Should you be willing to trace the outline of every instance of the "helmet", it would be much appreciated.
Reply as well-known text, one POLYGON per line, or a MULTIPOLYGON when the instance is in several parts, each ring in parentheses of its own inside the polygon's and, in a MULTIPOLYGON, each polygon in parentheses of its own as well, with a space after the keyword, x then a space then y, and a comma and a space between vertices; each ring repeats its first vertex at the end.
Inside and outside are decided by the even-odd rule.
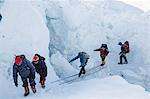
POLYGON ((122 45, 122 42, 119 42, 118 45, 122 45))
POLYGON ((36 54, 33 58, 33 60, 34 62, 39 61, 39 58, 36 54))
POLYGON ((19 56, 23 59, 25 59, 25 55, 23 54, 19 56))
POLYGON ((129 41, 125 41, 125 44, 129 45, 129 41))
POLYGON ((23 59, 22 58, 18 56, 18 57, 15 58, 15 63, 18 65, 22 63, 23 59))

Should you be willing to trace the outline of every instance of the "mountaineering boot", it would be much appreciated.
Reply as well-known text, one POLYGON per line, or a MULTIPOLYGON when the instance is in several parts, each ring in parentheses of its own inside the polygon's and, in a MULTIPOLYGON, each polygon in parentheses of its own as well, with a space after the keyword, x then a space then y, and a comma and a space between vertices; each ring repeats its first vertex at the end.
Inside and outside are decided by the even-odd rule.
POLYGON ((105 65, 105 61, 102 61, 102 62, 101 66, 105 65))
POLYGON ((29 87, 27 86, 23 88, 25 89, 24 97, 25 95, 26 97, 29 93, 29 87))
POLYGON ((45 85, 41 85, 43 89, 44 87, 45 89, 45 85))
POLYGON ((45 88, 45 80, 41 80, 40 83, 41 83, 41 87, 44 88, 45 88))
POLYGON ((122 64, 120 61, 118 64, 122 64))
POLYGON ((31 88, 34 94, 35 92, 36 94, 36 89, 34 84, 32 87, 31 85, 31 88))
POLYGON ((80 72, 78 75, 78 77, 80 77, 82 73, 80 72))
POLYGON ((99 65, 101 66, 105 65, 103 64, 99 65))
POLYGON ((125 63, 124 61, 124 64, 128 64, 127 60, 125 63))

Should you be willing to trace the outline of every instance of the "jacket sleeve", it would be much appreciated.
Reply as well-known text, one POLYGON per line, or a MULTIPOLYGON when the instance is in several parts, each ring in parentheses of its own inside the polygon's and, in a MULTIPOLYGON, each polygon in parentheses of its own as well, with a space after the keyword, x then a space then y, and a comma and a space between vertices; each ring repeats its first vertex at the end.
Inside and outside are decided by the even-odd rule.
POLYGON ((68 62, 70 63, 75 60, 79 58, 79 55, 77 56, 68 62))
POLYGON ((47 76, 47 68, 46 66, 44 70, 45 72, 45 76, 47 76))
POLYGON ((27 64, 31 71, 31 75, 35 75, 35 68, 32 63, 28 60, 27 59, 27 64))
POLYGON ((100 47, 99 49, 95 49, 94 51, 100 51, 100 47))
POLYGON ((14 63, 13 68, 13 75, 14 83, 15 83, 19 82, 17 81, 18 79, 18 73, 17 75, 18 72, 16 67, 14 63))
POLYGON ((45 62, 43 60, 42 62, 42 66, 45 78, 47 75, 47 67, 45 62))
POLYGON ((121 48, 121 53, 124 53, 125 52, 124 45, 122 45, 121 48))

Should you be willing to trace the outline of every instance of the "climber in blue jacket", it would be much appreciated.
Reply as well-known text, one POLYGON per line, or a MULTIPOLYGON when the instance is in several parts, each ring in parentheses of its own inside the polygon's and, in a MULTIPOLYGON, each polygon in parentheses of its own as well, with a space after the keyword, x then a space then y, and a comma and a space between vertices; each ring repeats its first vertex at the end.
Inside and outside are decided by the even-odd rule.
POLYGON ((70 63, 75 60, 79 58, 80 58, 80 60, 81 66, 80 64, 81 69, 79 73, 79 77, 82 75, 80 74, 85 74, 86 73, 85 68, 86 64, 87 66, 88 59, 91 57, 85 52, 79 52, 77 56, 68 62, 70 63))

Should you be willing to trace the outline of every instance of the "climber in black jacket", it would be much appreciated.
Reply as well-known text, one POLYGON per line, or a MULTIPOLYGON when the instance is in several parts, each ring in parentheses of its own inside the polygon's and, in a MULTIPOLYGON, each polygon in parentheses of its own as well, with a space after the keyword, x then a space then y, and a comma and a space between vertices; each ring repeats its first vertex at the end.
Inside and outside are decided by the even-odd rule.
POLYGON ((40 81, 39 81, 41 84, 42 88, 45 88, 45 82, 47 74, 47 67, 45 62, 45 58, 39 55, 40 54, 35 54, 33 58, 33 61, 32 62, 35 67, 36 71, 40 76, 40 81))

